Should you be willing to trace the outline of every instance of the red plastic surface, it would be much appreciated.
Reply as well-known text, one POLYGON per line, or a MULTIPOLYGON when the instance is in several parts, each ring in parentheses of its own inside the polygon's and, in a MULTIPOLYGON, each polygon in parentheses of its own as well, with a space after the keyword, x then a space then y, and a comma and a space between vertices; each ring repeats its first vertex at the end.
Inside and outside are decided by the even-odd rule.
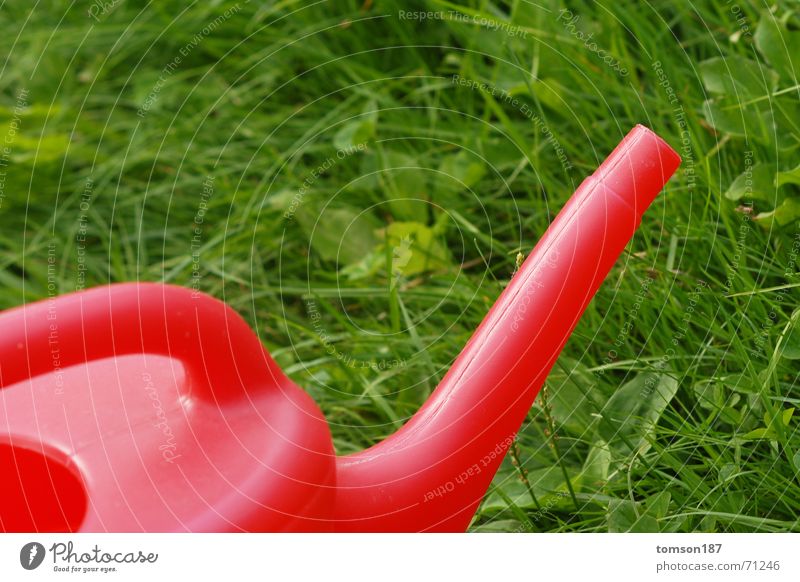
POLYGON ((0 512, 1 528, 7 531, 265 531, 331 529, 325 517, 332 505, 335 479, 333 449, 327 423, 309 396, 288 380, 241 317, 223 303, 182 288, 150 284, 125 284, 99 288, 31 305, 0 314, 0 512))
POLYGON ((589 301, 632 236, 644 212, 680 163, 679 156, 652 132, 638 125, 575 193, 507 287, 427 403, 398 433, 366 451, 336 460, 327 424, 313 401, 283 374, 245 322, 222 302, 176 287, 151 284, 113 285, 37 303, 0 313, 0 531, 464 531, 547 375, 589 301))

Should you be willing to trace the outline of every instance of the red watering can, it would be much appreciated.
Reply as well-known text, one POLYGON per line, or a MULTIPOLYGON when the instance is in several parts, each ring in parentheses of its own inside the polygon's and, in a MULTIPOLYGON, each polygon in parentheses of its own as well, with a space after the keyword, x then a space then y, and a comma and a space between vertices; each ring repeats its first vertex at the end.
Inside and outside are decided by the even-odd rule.
POLYGON ((336 458, 327 422, 311 398, 284 374, 240 316, 220 301, 179 287, 137 283, 106 286, 32 304, 0 314, 0 531, 465 531, 537 393, 582 313, 640 223, 641 216, 681 162, 677 154, 650 130, 638 125, 574 194, 506 288, 429 400, 397 433, 363 452, 336 458))

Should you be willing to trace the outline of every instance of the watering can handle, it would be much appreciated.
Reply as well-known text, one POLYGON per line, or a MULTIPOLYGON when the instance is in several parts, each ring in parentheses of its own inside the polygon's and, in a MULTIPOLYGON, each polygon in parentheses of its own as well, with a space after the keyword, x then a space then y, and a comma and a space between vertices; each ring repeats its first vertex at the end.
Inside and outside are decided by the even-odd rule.
POLYGON ((133 354, 151 354, 171 357, 183 363, 192 395, 207 400, 222 401, 242 396, 245 392, 282 385, 287 379, 244 320, 224 303, 203 294, 175 286, 146 283, 131 283, 101 287, 10 310, 0 316, 0 388, 37 376, 95 360, 133 354))

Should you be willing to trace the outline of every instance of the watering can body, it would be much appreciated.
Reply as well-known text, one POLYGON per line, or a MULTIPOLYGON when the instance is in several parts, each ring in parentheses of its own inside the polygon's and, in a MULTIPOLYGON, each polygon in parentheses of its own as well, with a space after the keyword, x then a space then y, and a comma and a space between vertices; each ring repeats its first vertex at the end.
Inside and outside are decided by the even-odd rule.
POLYGON ((141 283, 111 285, 35 303, 0 314, 0 531, 464 531, 554 362, 593 295, 632 236, 644 212, 679 164, 679 157, 652 132, 638 125, 592 176, 580 186, 502 294, 429 400, 395 435, 361 453, 336 458, 327 422, 313 400, 283 373, 242 318, 222 302, 180 287, 141 283))
POLYGON ((335 460, 329 428, 315 402, 284 375, 244 321, 222 301, 178 287, 152 284, 120 284, 74 294, 12 310, 0 316, 2 368, 0 455, 6 457, 2 484, 2 522, 6 530, 161 531, 269 531, 330 529, 331 519, 313 521, 334 506, 335 460))

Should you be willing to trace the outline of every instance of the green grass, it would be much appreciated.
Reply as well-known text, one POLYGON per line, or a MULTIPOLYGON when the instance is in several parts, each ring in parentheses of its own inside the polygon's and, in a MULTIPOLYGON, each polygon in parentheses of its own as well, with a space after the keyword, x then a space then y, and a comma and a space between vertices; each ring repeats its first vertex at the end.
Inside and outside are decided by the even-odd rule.
POLYGON ((798 96, 800 13, 791 1, 763 5, 742 0, 736 13, 727 2, 571 2, 572 28, 559 2, 424 2, 412 7, 400 2, 120 2, 94 18, 68 2, 3 2, 0 8, 0 131, 11 140, 0 201, 0 309, 89 286, 139 279, 193 286, 227 301, 251 322, 281 365, 324 408, 340 454, 360 450, 396 430, 429 395, 514 271, 517 253, 528 253, 570 194, 635 123, 647 123, 683 153, 684 165, 644 218, 640 229, 581 320, 472 524, 475 531, 800 531, 800 414, 789 417, 800 402, 798 316, 798 174, 779 174, 796 167, 800 142, 798 96), (495 23, 496 30, 456 19, 419 22, 400 18, 398 10, 451 10, 495 23), (752 165, 752 183, 736 193, 729 186, 752 165), (496 88, 496 93, 453 83, 455 75, 496 88), (601 60, 601 48, 629 71, 624 77, 601 60), (193 243, 195 220, 203 202, 202 235, 193 243), (213 194, 202 197, 206 177, 213 176, 213 194), (331 158, 330 167, 315 179, 312 172, 331 158), (597 51, 579 38, 593 32, 597 51), (526 105, 513 107, 501 89, 526 105))

